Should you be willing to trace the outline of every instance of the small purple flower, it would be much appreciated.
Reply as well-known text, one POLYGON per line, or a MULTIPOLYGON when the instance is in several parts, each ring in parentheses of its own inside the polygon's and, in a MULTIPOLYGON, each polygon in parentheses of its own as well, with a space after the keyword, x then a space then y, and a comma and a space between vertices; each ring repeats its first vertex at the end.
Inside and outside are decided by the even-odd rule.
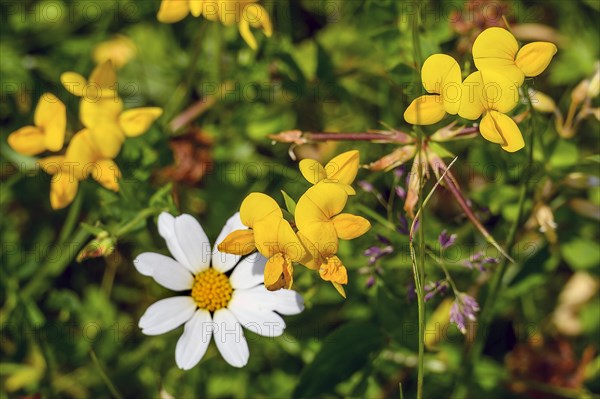
POLYGON ((393 252, 393 247, 389 245, 384 247, 379 247, 373 246, 364 251, 363 255, 369 257, 369 265, 374 265, 378 259, 379 259, 393 252))
POLYGON ((443 230, 440 234, 438 238, 438 240, 441 246, 442 250, 444 250, 448 248, 454 244, 457 238, 457 235, 455 234, 448 235, 447 231, 443 230))
POLYGON ((413 302, 416 298, 416 287, 413 280, 408 284, 407 291, 407 300, 409 303, 413 302))
POLYGON ((391 245, 391 241, 385 237, 379 234, 377 234, 377 238, 380 243, 387 245, 391 245))
POLYGON ((480 308, 476 300, 472 297, 464 293, 459 293, 456 298, 450 310, 450 322, 455 323, 456 325, 463 335, 466 334, 466 320, 475 321, 476 317, 475 315, 480 309, 480 308))
MULTIPOLYGON (((401 234, 405 235, 409 235, 410 231, 410 225, 406 216, 400 213, 398 216, 398 224, 397 231, 401 234)), ((417 232, 419 227, 420 222, 418 218, 415 223, 414 232, 417 232)))
POLYGON ((393 168, 393 172, 396 178, 399 179, 404 175, 405 169, 403 165, 398 167, 394 169, 393 168))
POLYGON ((446 280, 438 280, 440 281, 431 282, 425 285, 424 288, 426 293, 424 297, 424 301, 427 302, 438 294, 442 294, 448 289, 448 284, 446 280))
POLYGON ((358 182, 359 187, 360 187, 366 192, 372 192, 375 190, 373 185, 369 182, 363 180, 358 182))
POLYGON ((396 186, 395 188, 395 192, 398 197, 402 199, 405 199, 406 195, 406 192, 404 188, 400 186, 396 186))
POLYGON ((484 257, 483 252, 478 252, 471 256, 472 257, 468 260, 463 261, 463 265, 470 269, 478 268, 477 269, 482 272, 486 271, 485 265, 491 264, 495 264, 499 263, 498 258, 488 257, 484 257))

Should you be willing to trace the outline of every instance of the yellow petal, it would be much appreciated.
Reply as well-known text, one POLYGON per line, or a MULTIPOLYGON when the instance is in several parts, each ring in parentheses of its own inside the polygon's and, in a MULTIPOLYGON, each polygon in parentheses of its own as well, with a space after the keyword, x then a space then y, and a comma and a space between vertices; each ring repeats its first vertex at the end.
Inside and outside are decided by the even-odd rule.
POLYGON ((45 143, 45 139, 44 134, 40 128, 33 126, 25 126, 11 133, 7 138, 8 144, 14 151, 24 155, 36 155, 46 150, 45 143))
POLYGON ((320 266, 319 273, 322 279, 326 281, 334 282, 340 284, 348 284, 348 278, 347 271, 340 259, 336 256, 332 256, 327 258, 326 263, 324 263, 320 266))
POLYGON ((493 143, 500 144, 505 144, 505 140, 503 138, 499 133, 494 119, 492 113, 497 113, 497 111, 491 111, 485 113, 480 123, 479 128, 481 135, 487 140, 493 143))
POLYGON ((503 75, 494 71, 477 71, 468 76, 463 83, 463 92, 459 111, 459 115, 464 118, 473 120, 478 118, 485 110, 496 110, 503 113, 509 112, 519 103, 519 96, 518 87, 503 75))
POLYGON ((275 200, 267 195, 260 193, 251 193, 243 201, 240 208, 240 217, 243 224, 248 227, 252 228, 255 222, 268 217, 275 216, 279 218, 283 217, 281 209, 275 200))
POLYGON ((84 91, 88 83, 86 79, 81 75, 77 73, 73 72, 66 72, 60 75, 60 80, 62 84, 68 92, 76 96, 81 97, 84 95, 84 91))
POLYGON ((301 173, 306 180, 313 184, 315 184, 324 179, 328 177, 323 166, 317 161, 313 159, 302 159, 299 164, 299 168, 301 173))
POLYGON ((318 184, 310 188, 302 195, 297 204, 295 212, 295 221, 299 230, 304 230, 314 224, 320 222, 327 222, 334 216, 340 213, 343 209, 347 201, 348 194, 336 184, 318 184))
POLYGON ((480 130, 483 136, 487 139, 487 137, 497 138, 499 136, 502 140, 501 144, 503 149, 508 152, 514 152, 524 148, 524 141, 520 130, 515 122, 507 115, 495 111, 491 111, 485 115, 492 121, 489 123, 483 124, 483 119, 480 128, 480 130))
POLYGON ((531 99, 532 106, 536 111, 544 113, 553 113, 557 108, 555 103, 553 99, 549 96, 539 91, 536 91, 530 87, 528 91, 531 99))
POLYGON ((240 34, 244 40, 248 45, 251 49, 255 50, 259 47, 258 46, 257 42, 250 28, 250 26, 247 20, 243 19, 239 22, 238 26, 240 34))
POLYGON ((328 180, 338 183, 347 185, 351 185, 356 177, 359 166, 359 151, 355 150, 350 151, 338 155, 329 161, 324 167, 328 180))
POLYGON ((254 231, 247 229, 242 230, 236 230, 227 235, 223 241, 218 244, 218 250, 222 252, 238 255, 248 255, 256 250, 254 235, 254 231))
POLYGON ((94 99, 83 97, 80 103, 80 118, 83 125, 88 128, 93 128, 100 127, 104 125, 116 126, 119 130, 121 128, 117 125, 119 116, 123 108, 123 101, 119 98, 98 98, 94 99))
POLYGON ((44 171, 48 174, 52 176, 59 173, 63 170, 65 159, 65 157, 61 155, 62 156, 51 156, 40 159, 37 162, 44 171))
POLYGON ((162 109, 157 107, 147 107, 143 108, 135 108, 122 112, 119 117, 119 123, 126 136, 131 137, 135 137, 144 133, 149 129, 151 124, 162 114, 162 109))
POLYGON ((101 158, 105 158, 114 159, 119 153, 125 138, 125 137, 116 123, 112 125, 106 124, 96 128, 90 129, 90 136, 95 146, 98 150, 101 158))
POLYGON ((434 54, 425 61, 422 68, 421 74, 423 86, 427 92, 441 95, 444 105, 445 111, 451 114, 457 114, 460 104, 461 84, 462 80, 460 67, 453 57, 443 54, 434 54))
POLYGON ((248 21, 249 25, 255 28, 261 28, 267 37, 270 37, 272 34, 272 26, 270 18, 268 13, 266 9, 259 4, 252 2, 252 3, 245 5, 242 11, 242 18, 247 21, 248 21))
POLYGON ((98 94, 103 98, 115 97, 115 93, 117 88, 117 74, 111 60, 108 60, 94 67, 89 79, 88 85, 97 85, 100 90, 98 94))
POLYGON ((337 235, 341 239, 350 240, 365 234, 369 230, 371 226, 368 220, 362 217, 346 213, 343 213, 336 216, 332 219, 337 235))
POLYGON ((109 190, 117 192, 119 191, 119 182, 118 182, 121 177, 121 173, 118 167, 115 162, 111 159, 103 159, 95 162, 95 166, 92 170, 92 175, 93 179, 100 183, 103 187, 109 190))
POLYGON ((95 162, 102 158, 99 150, 92 137, 91 131, 87 129, 83 129, 75 134, 68 145, 65 156, 65 160, 69 166, 73 168, 76 176, 81 180, 85 179, 92 171, 96 166, 95 162))
POLYGON ((305 256, 305 252, 304 248, 288 222, 283 218, 273 214, 265 218, 256 221, 253 228, 256 247, 261 254, 268 258, 277 253, 282 253, 289 257, 292 261, 297 261, 305 256))
POLYGON ((125 35, 116 35, 115 37, 99 44, 94 48, 93 53, 94 60, 98 65, 110 59, 116 68, 120 68, 127 64, 131 59, 135 57, 137 50, 135 43, 125 35))
POLYGON ((558 48, 553 43, 547 42, 533 42, 522 47, 518 53, 516 59, 516 64, 527 77, 535 77, 542 73, 547 67, 556 53, 558 48))
POLYGON ((62 209, 70 204, 76 196, 78 188, 78 180, 73 176, 66 173, 62 173, 60 174, 55 174, 52 179, 50 189, 50 204, 53 209, 62 209))
POLYGON ((278 290, 283 288, 287 289, 291 288, 293 281, 293 267, 290 260, 284 255, 280 253, 278 253, 269 258, 265 266, 264 277, 264 283, 266 288, 271 291, 278 290))
POLYGON ((515 59, 519 47, 517 42, 513 35, 508 31, 502 28, 496 27, 485 29, 475 40, 472 51, 475 65, 479 70, 494 70, 506 76, 510 81, 518 86, 522 85, 524 78, 524 74, 515 64, 515 59))
POLYGON ((425 95, 419 97, 412 101, 408 108, 404 111, 404 118, 407 123, 415 125, 430 125, 439 122, 446 114, 446 113, 441 95, 425 95))
POLYGON ((339 244, 338 235, 333 222, 315 222, 299 230, 298 234, 311 244, 307 250, 311 253, 314 258, 318 258, 330 256, 337 253, 339 244))
POLYGON ((198 17, 202 14, 203 0, 189 0, 189 8, 191 13, 194 17, 198 17))
POLYGON ((157 21, 164 23, 172 23, 180 21, 186 17, 190 10, 190 5, 187 1, 177 0, 162 0, 157 16, 157 21))
POLYGON ((51 151, 60 151, 64 143, 67 122, 65 105, 54 95, 50 93, 44 93, 40 99, 36 108, 34 116, 34 123, 43 130, 45 138, 45 147, 51 151))
POLYGON ((297 235, 299 239, 306 251, 304 257, 297 261, 306 267, 310 269, 315 270, 319 267, 324 260, 320 254, 316 245, 312 242, 300 231, 298 231, 297 235))

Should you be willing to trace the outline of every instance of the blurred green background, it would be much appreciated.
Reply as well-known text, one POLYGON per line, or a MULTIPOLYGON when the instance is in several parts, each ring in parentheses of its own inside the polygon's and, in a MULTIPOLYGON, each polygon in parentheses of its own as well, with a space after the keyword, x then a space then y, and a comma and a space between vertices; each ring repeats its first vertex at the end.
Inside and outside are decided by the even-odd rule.
MULTIPOLYGON (((155 225, 159 208, 196 216, 212 241, 249 191, 271 194, 283 205, 280 189, 297 199, 308 187, 288 152, 325 161, 346 149, 360 149, 362 163, 372 162, 396 149, 393 144, 344 142, 301 145, 274 144, 268 135, 294 129, 316 132, 364 132, 374 129, 412 130, 403 120, 404 108, 422 91, 414 59, 412 22, 421 4, 419 39, 423 58, 440 51, 454 56, 466 73, 473 69, 469 47, 481 29, 508 21, 519 41, 553 40, 560 48, 548 70, 529 84, 553 98, 561 117, 567 117, 579 87, 598 73, 600 1, 429 1, 416 3, 391 0, 263 1, 275 28, 271 39, 254 29, 260 48, 253 52, 240 37, 236 27, 191 17, 170 26, 155 20, 160 1, 2 1, 0 31, 1 208, 2 249, 0 371, 3 397, 253 397, 383 397, 415 397, 417 352, 417 304, 408 298, 413 280, 407 236, 394 230, 404 213, 399 199, 386 210, 372 193, 359 190, 347 209, 370 219, 374 228, 365 236, 341 246, 340 255, 349 269, 348 299, 343 300, 332 287, 298 265, 294 288, 305 298, 306 311, 288 318, 285 336, 271 340, 246 331, 251 353, 248 367, 237 370, 224 363, 213 343, 201 363, 189 372, 176 369, 173 350, 182 328, 161 336, 145 337, 136 324, 148 305, 171 294, 135 271, 132 261, 141 251, 168 253, 155 225), (117 34, 127 36, 135 46, 135 57, 119 70, 119 89, 127 107, 160 106, 166 111, 145 136, 127 140, 116 161, 124 174, 119 193, 109 192, 90 180, 82 183, 76 200, 68 209, 52 211, 48 199, 50 177, 36 166, 35 159, 14 153, 5 142, 9 133, 30 123, 40 94, 51 91, 67 105, 70 135, 80 128, 77 116, 78 101, 60 85, 60 74, 72 70, 88 77, 94 66, 93 49, 117 34), (118 239, 111 255, 75 262, 76 254, 101 230, 118 239), (390 240, 394 252, 371 266, 362 252, 378 243, 378 234, 390 240)), ((525 171, 527 151, 509 155, 481 137, 449 143, 445 148, 459 156, 454 172, 482 223, 502 243, 516 215, 519 182, 527 172, 530 186, 514 252, 517 263, 508 268, 482 358, 474 366, 472 397, 599 397, 600 358, 596 355, 600 321, 600 305, 598 296, 600 195, 598 96, 576 103, 576 111, 589 107, 572 133, 562 131, 556 112, 536 116, 534 168, 525 171), (558 227, 540 233, 541 206, 548 206, 558 227)), ((464 267, 463 261, 487 246, 446 191, 440 189, 428 206, 423 228, 427 243, 434 247, 442 229, 458 235, 458 243, 445 259, 460 289, 483 301, 493 269, 482 272, 464 267)), ((466 364, 466 352, 473 338, 448 325, 447 304, 439 295, 427 303, 428 347, 425 359, 425 398, 445 398, 451 395, 466 364)), ((389 173, 360 170, 358 180, 370 181, 384 199, 406 182, 389 173)), ((426 281, 442 279, 441 269, 427 260, 426 281)), ((423 130, 430 135, 445 124, 423 130)), ((524 122, 526 138, 533 132, 524 122)))

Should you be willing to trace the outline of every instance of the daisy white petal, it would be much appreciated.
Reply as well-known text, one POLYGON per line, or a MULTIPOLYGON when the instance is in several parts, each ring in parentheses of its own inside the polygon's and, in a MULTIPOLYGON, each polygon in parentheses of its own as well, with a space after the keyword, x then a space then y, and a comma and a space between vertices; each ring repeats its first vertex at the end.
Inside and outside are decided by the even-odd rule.
POLYGON ((267 260, 264 256, 257 252, 249 255, 240 261, 233 271, 230 277, 230 283, 234 289, 246 289, 254 287, 262 283, 264 279, 264 271, 267 260))
POLYGON ((262 309, 255 304, 244 301, 243 296, 236 296, 235 294, 228 305, 228 309, 232 312, 241 323, 243 327, 261 336, 274 337, 281 336, 286 326, 284 321, 279 315, 272 311, 267 309, 262 309))
POLYGON ((194 367, 201 359, 205 354, 213 334, 214 327, 210 313, 206 310, 202 309, 198 309, 184 327, 184 332, 177 342, 175 356, 178 367, 184 370, 188 370, 194 367))
POLYGON ((175 232, 175 217, 166 212, 162 212, 159 216, 158 221, 158 227, 159 233, 165 240, 169 251, 178 262, 193 272, 193 269, 183 250, 180 245, 175 232))
POLYGON ((201 226, 191 215, 183 214, 175 218, 174 226, 176 238, 188 261, 191 272, 196 274, 208 268, 210 264, 211 256, 209 240, 201 226))
POLYGON ((155 281, 166 288, 176 291, 181 291, 191 289, 194 281, 192 274, 182 265, 171 258, 157 253, 141 253, 134 261, 134 265, 139 272, 144 275, 153 277, 155 281))
POLYGON ((151 305, 140 319, 139 326, 144 334, 149 335, 158 335, 173 330, 190 319, 196 310, 196 302, 189 296, 177 296, 157 301, 151 305))
POLYGON ((216 323, 214 335, 216 345, 226 362, 235 367, 242 367, 247 364, 249 356, 249 351, 247 343, 240 324, 238 320, 230 310, 224 308, 214 312, 214 322, 216 323))
POLYGON ((262 285, 245 290, 237 290, 235 295, 243 296, 245 301, 257 303, 263 308, 266 309, 273 310, 283 315, 294 315, 304 311, 304 305, 303 298, 296 292, 292 290, 282 289, 275 291, 269 291, 262 285))
POLYGON ((212 266, 219 271, 223 273, 227 272, 237 264, 241 257, 240 255, 235 255, 222 252, 217 249, 218 245, 232 232, 236 230, 244 230, 248 229, 241 221, 239 211, 231 217, 228 220, 214 243, 212 261, 212 266))

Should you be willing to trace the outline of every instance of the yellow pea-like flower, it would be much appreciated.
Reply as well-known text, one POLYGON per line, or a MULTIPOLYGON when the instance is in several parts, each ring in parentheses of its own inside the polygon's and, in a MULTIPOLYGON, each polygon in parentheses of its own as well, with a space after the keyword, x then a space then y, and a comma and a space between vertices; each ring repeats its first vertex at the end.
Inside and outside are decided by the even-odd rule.
POLYGON ((104 158, 93 141, 89 130, 84 129, 74 135, 67 148, 65 155, 47 157, 37 161, 41 168, 47 173, 53 176, 50 188, 50 204, 53 209, 61 209, 69 205, 77 194, 79 182, 90 176, 104 187, 112 191, 119 191, 118 181, 121 177, 121 173, 115 162, 111 159, 104 158))
POLYGON ((11 148, 17 152, 26 155, 36 155, 47 150, 56 152, 62 149, 64 142, 67 121, 65 105, 54 95, 50 93, 44 93, 41 97, 36 107, 34 115, 34 125, 29 125, 21 128, 11 133, 8 137, 8 143, 11 148))
POLYGON ((355 190, 351 186, 358 172, 359 164, 359 152, 355 150, 351 150, 338 155, 332 159, 324 166, 314 159, 304 159, 299 162, 299 169, 306 180, 313 184, 329 183, 339 184, 345 190, 347 194, 351 195, 355 194, 355 190))
POLYGON ((462 89, 461 82, 461 69, 457 62, 450 56, 443 54, 435 54, 427 58, 423 65, 421 72, 422 84, 426 91, 431 94, 421 96, 411 102, 410 106, 405 110, 404 118, 408 123, 416 125, 428 125, 437 123, 447 114, 454 115, 458 113, 462 89))
POLYGON ((473 120, 477 119, 483 114, 479 129, 484 138, 494 143, 500 144, 505 151, 514 152, 524 147, 524 142, 521 132, 515 122, 504 113, 510 112, 519 102, 518 87, 506 76, 495 71, 488 70, 475 72, 468 76, 463 83, 463 93, 459 113, 461 117, 473 120))
POLYGON ((298 236, 307 249, 306 257, 299 262, 311 269, 318 269, 321 276, 324 280, 331 281, 340 293, 345 296, 342 285, 347 284, 347 271, 340 259, 336 256, 339 239, 349 240, 359 237, 368 231, 371 226, 367 220, 359 216, 346 213, 341 213, 346 204, 348 195, 340 185, 332 184, 321 184, 310 187, 297 203, 295 211, 295 221, 298 228, 298 236))
POLYGON ((270 290, 277 290, 283 288, 290 289, 293 283, 293 262, 298 262, 306 256, 304 247, 288 222, 283 218, 283 214, 277 203, 270 197, 261 193, 251 193, 244 200, 240 208, 240 220, 251 230, 236 230, 229 234, 218 246, 219 251, 240 255, 246 255, 256 250, 267 258, 264 274, 265 287, 270 290))
POLYGON ((93 55, 94 61, 98 64, 102 64, 107 61, 111 61, 116 68, 121 68, 137 55, 137 49, 133 41, 126 36, 122 35, 117 35, 111 39, 98 44, 93 51, 93 55))
POLYGON ((256 0, 162 0, 157 17, 160 22, 167 23, 172 23, 177 22, 185 18, 190 13, 195 17, 204 16, 207 20, 220 22, 225 25, 230 25, 237 24, 241 36, 252 49, 257 49, 257 42, 250 28, 257 28, 262 29, 264 34, 269 38, 272 34, 272 24, 269 16, 265 8, 258 4, 256 0))
POLYGON ((117 92, 117 76, 112 62, 109 60, 97 66, 87 80, 82 76, 73 72, 66 72, 61 75, 61 81, 67 90, 73 94, 82 98, 80 104, 80 119, 83 125, 90 131, 90 136, 104 158, 116 158, 126 137, 136 137, 146 132, 154 121, 162 115, 162 109, 158 107, 146 107, 123 110, 123 102, 117 92))
POLYGON ((522 85, 525 77, 535 77, 542 73, 548 66, 557 51, 557 46, 549 42, 532 42, 519 49, 519 45, 516 39, 508 30, 497 27, 485 29, 475 40, 472 51, 475 65, 479 70, 493 70, 503 74, 518 86, 522 85))

